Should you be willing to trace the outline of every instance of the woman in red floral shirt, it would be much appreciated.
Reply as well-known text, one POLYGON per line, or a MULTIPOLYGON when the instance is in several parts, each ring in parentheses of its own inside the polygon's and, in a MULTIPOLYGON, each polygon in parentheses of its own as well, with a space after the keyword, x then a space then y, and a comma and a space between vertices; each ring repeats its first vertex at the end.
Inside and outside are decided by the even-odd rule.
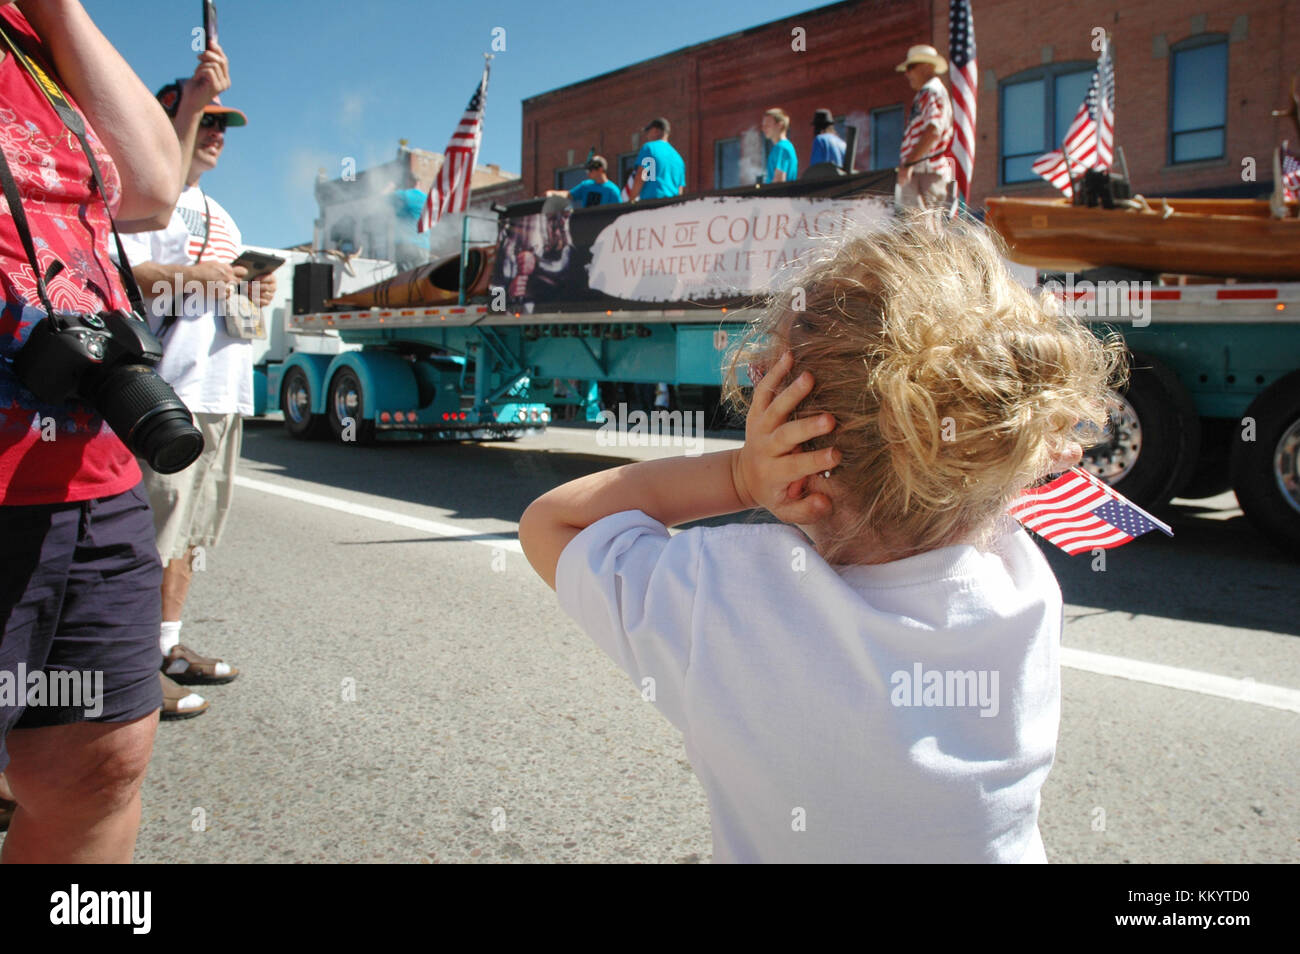
MULTIPOLYGON (((152 521, 133 456, 91 407, 75 402, 55 406, 42 403, 14 376, 12 361, 44 314, 31 267, 6 200, 0 196, 0 588, 0 766, 18 803, 0 859, 6 862, 129 862, 140 820, 140 787, 149 759, 161 700, 157 672, 160 564, 153 543, 152 521)), ((152 220, 172 209, 181 185, 179 145, 163 110, 75 0, 0 0, 0 26, 9 39, 57 84, 86 121, 86 134, 108 194, 99 196, 82 148, 9 42, 0 42, 0 143, 26 213, 39 266, 46 275, 56 262, 62 267, 46 283, 54 308, 91 313, 130 306, 108 253, 110 212, 124 220, 152 220)))

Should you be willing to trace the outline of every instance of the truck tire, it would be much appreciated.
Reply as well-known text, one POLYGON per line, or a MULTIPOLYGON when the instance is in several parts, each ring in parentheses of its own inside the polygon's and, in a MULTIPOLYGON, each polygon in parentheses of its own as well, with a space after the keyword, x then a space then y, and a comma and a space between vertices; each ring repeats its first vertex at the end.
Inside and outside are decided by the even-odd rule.
POLYGON ((281 385, 280 406, 283 412, 285 428, 290 436, 302 440, 316 440, 326 438, 329 434, 329 424, 324 415, 311 413, 311 403, 310 384, 305 372, 300 367, 291 367, 285 374, 281 385))
POLYGON ((363 419, 365 395, 360 379, 352 368, 344 367, 337 372, 331 382, 327 402, 327 412, 330 429, 340 443, 362 445, 373 443, 375 436, 375 425, 373 420, 363 419))
POLYGON ((1119 411, 1112 415, 1110 439, 1085 451, 1083 467, 1108 483, 1139 506, 1148 509, 1162 508, 1190 479, 1198 461, 1201 427, 1195 406, 1186 390, 1167 366, 1148 356, 1136 353, 1132 355, 1130 380, 1124 392, 1117 394, 1119 411))
POLYGON ((1246 418, 1253 419, 1255 427, 1254 441, 1243 440, 1240 432, 1232 447, 1231 471, 1232 483, 1242 510, 1259 531, 1292 556, 1300 557, 1300 370, 1284 377, 1263 391, 1247 409, 1246 418))

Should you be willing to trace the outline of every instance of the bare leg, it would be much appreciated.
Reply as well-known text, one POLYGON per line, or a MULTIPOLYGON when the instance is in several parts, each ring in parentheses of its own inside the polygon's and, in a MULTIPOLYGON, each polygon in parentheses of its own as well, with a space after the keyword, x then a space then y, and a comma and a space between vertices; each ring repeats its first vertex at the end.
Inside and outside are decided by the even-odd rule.
POLYGON ((0 863, 130 863, 136 841, 142 808, 140 791, 151 754, 158 717, 157 711, 128 723, 85 723, 11 731, 5 740, 12 758, 5 774, 19 804, 0 855, 0 863))
POLYGON ((192 564, 193 548, 189 548, 183 557, 170 560, 164 568, 162 586, 162 618, 164 622, 179 621, 185 604, 192 579, 192 564))

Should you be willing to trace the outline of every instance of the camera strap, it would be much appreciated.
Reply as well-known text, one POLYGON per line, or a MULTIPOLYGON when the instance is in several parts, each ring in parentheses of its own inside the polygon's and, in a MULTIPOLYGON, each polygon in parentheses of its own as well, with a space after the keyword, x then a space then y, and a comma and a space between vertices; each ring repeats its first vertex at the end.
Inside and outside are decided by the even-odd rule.
MULTIPOLYGON (((184 309, 184 296, 182 295, 173 301, 172 313, 163 317, 161 325, 157 335, 160 341, 164 340, 171 329, 182 316, 184 309)), ((210 203, 205 193, 200 189, 204 202, 204 236, 202 244, 195 258, 194 264, 200 263, 209 243, 210 233, 210 203)))
MULTIPOLYGON (((85 134, 85 125, 80 115, 68 102, 60 87, 49 76, 38 63, 25 53, 10 34, 4 21, 0 18, 0 35, 17 60, 34 80, 68 130, 77 138, 88 161, 95 185, 106 209, 119 256, 119 270, 131 307, 138 317, 146 314, 143 298, 133 275, 110 209, 98 164, 85 134)), ((39 298, 50 316, 54 314, 35 253, 30 231, 7 160, 0 159, 5 194, 35 275, 39 298)))
POLYGON ((209 200, 205 193, 200 189, 200 193, 203 198, 204 204, 204 236, 202 244, 195 258, 196 264, 202 261, 202 257, 208 246, 211 232, 210 225, 211 217, 209 200))
POLYGON ((49 299, 33 243, 30 230, 17 188, 8 163, 2 149, 0 149, 0 182, 12 216, 35 276, 38 296, 48 315, 52 318, 55 312, 49 299))

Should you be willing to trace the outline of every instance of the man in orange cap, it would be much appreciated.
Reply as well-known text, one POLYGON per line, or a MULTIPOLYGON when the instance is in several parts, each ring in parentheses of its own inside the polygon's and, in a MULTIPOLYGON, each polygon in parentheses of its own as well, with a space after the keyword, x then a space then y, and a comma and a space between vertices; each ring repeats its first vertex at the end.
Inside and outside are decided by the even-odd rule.
POLYGON ((912 89, 916 91, 911 107, 900 150, 900 164, 897 170, 897 181, 900 188, 900 205, 905 209, 944 208, 951 202, 950 192, 954 177, 953 163, 948 153, 954 135, 953 114, 948 94, 939 76, 947 71, 947 62, 931 45, 912 46, 905 60, 895 68, 905 74, 912 89))
POLYGON ((164 86, 156 96, 172 121, 188 164, 178 205, 163 228, 122 237, 135 277, 150 305, 151 323, 165 350, 158 371, 190 409, 204 437, 205 450, 197 462, 178 474, 162 475, 140 462, 154 515, 157 547, 164 565, 162 588, 161 667, 164 699, 163 718, 185 718, 202 713, 209 703, 180 685, 209 685, 233 681, 239 671, 220 659, 203 656, 180 643, 181 616, 194 568, 201 568, 199 556, 216 545, 222 535, 231 502, 242 437, 242 417, 253 414, 253 342, 231 334, 224 319, 232 291, 246 291, 261 305, 269 304, 275 289, 274 276, 261 277, 251 287, 243 285, 245 269, 231 265, 243 249, 241 233, 229 213, 199 187, 200 176, 216 167, 223 149, 226 128, 247 125, 246 115, 221 103, 218 94, 230 88, 228 63, 217 42, 202 53, 193 77, 164 86), (196 283, 203 291, 172 293, 196 283))

